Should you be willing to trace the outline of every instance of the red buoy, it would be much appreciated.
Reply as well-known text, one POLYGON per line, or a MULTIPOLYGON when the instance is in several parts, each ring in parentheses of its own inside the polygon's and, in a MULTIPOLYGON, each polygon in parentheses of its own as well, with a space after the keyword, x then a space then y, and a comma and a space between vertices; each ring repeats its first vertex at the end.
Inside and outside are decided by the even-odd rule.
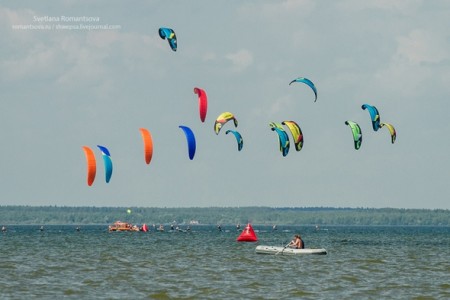
POLYGON ((145 224, 144 223, 141 230, 144 232, 148 232, 148 226, 145 224))
POLYGON ((238 236, 237 241, 240 242, 255 242, 258 240, 256 235, 250 223, 247 224, 247 225, 240 235, 238 236))

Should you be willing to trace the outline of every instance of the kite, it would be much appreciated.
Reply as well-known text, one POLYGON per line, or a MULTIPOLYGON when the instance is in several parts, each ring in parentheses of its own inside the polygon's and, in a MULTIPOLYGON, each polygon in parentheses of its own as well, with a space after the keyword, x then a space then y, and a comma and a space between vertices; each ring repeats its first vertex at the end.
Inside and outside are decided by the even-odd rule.
POLYGON ((279 139, 280 151, 281 151, 283 156, 285 156, 288 154, 290 146, 289 138, 287 134, 280 124, 272 122, 272 123, 269 124, 271 128, 272 131, 276 131, 278 135, 279 139))
POLYGON ((188 152, 190 160, 194 160, 193 159, 195 155, 196 147, 196 142, 195 137, 192 131, 189 127, 181 125, 178 127, 181 128, 185 134, 187 142, 188 148, 188 152))
POLYGON ((354 140, 354 146, 357 151, 361 146, 362 140, 362 132, 360 126, 356 123, 352 121, 345 121, 345 124, 349 126, 351 128, 354 140))
POLYGON ((380 128, 384 127, 385 126, 387 127, 391 135, 391 141, 393 145, 396 139, 396 131, 393 125, 388 123, 380 123, 380 128))
POLYGON ((284 130, 284 129, 280 123, 272 122, 270 122, 269 125, 272 130, 275 128, 280 128, 278 129, 284 130))
POLYGON ((195 87, 194 89, 194 93, 198 95, 199 111, 201 121, 204 123, 207 112, 207 95, 205 91, 203 89, 195 87))
POLYGON ((217 135, 218 135, 223 125, 227 123, 228 121, 233 120, 236 128, 238 126, 238 122, 234 115, 230 112, 225 112, 221 114, 220 114, 216 120, 214 126, 214 130, 216 134, 217 135))
POLYGON ((304 83, 310 87, 313 91, 315 95, 315 103, 317 100, 317 90, 313 82, 308 79, 303 77, 299 77, 299 78, 293 80, 288 84, 290 85, 295 82, 299 82, 304 83))
POLYGON ((241 134, 237 131, 231 130, 227 130, 225 133, 227 134, 231 132, 232 133, 233 133, 236 139, 238 146, 238 151, 241 151, 243 147, 243 140, 241 134))
POLYGON ((143 141, 144 147, 144 157, 146 164, 150 164, 151 158, 152 160, 153 150, 153 146, 152 137, 150 133, 147 129, 143 128, 138 129, 140 130, 143 141))
POLYGON ((289 129, 293 138, 294 143, 296 150, 296 151, 300 151, 302 149, 303 145, 303 135, 301 130, 299 126, 296 122, 292 121, 284 121, 280 124, 287 126, 289 129))
POLYGON ((174 31, 172 30, 174 29, 167 28, 161 27, 163 28, 159 28, 159 34, 162 39, 167 39, 170 46, 173 51, 176 51, 177 49, 177 39, 174 31))
POLYGON ((89 147, 85 146, 82 147, 85 153, 86 158, 87 172, 87 181, 88 187, 92 185, 95 179, 96 171, 96 162, 94 152, 89 147))
POLYGON ((362 107, 363 110, 368 110, 371 118, 373 130, 376 131, 380 128, 381 128, 380 123, 380 116, 378 111, 376 107, 368 104, 363 104, 362 107))
POLYGON ((106 183, 109 183, 112 174, 113 168, 111 157, 109 150, 106 147, 98 145, 97 146, 100 150, 101 151, 104 162, 105 174, 105 179, 106 183))

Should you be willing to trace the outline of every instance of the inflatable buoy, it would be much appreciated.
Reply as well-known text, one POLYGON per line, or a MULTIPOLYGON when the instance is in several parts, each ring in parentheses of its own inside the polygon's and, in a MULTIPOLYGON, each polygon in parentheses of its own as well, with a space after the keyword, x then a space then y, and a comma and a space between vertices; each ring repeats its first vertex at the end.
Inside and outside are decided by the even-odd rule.
POLYGON ((144 232, 148 232, 148 226, 145 224, 144 223, 141 230, 144 232))
POLYGON ((247 225, 240 235, 238 236, 237 241, 240 242, 255 242, 258 240, 256 235, 250 223, 247 224, 247 225))

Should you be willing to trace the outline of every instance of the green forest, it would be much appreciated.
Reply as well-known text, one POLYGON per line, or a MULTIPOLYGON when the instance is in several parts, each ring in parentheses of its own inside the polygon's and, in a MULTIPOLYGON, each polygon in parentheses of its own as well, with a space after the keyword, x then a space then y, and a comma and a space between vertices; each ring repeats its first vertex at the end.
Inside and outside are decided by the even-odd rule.
POLYGON ((450 226, 450 210, 442 210, 381 208, 377 209, 371 208, 342 208, 320 207, 211 207, 203 208, 191 207, 187 208, 123 207, 77 207, 55 206, 0 206, 0 225, 29 225, 33 224, 64 225, 76 224, 80 225, 97 224, 110 224, 118 220, 129 222, 135 224, 198 224, 243 224, 248 223, 264 225, 369 225, 378 226, 383 225, 450 226))

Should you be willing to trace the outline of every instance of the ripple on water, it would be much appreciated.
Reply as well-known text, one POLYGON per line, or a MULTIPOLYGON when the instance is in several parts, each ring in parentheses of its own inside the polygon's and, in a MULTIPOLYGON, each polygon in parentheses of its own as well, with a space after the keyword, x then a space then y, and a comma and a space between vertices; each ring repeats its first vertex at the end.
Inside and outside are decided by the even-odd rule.
POLYGON ((251 298, 278 299, 282 298, 323 299, 345 298, 349 299, 400 298, 413 299, 419 297, 445 299, 449 297, 450 285, 446 279, 450 271, 448 260, 450 256, 450 229, 422 230, 378 228, 330 227, 329 234, 302 227, 290 232, 301 232, 309 245, 321 246, 326 245, 329 254, 325 256, 289 256, 257 255, 254 251, 257 244, 282 245, 291 238, 292 233, 275 232, 262 230, 258 232, 259 243, 236 243, 237 232, 196 231, 191 234, 165 233, 110 234, 100 227, 93 227, 77 233, 58 228, 54 232, 50 226, 44 234, 32 228, 9 232, 0 239, 2 251, 11 255, 0 257, 0 289, 2 297, 25 299, 37 298, 134 299, 142 298, 165 299, 177 298, 190 299, 247 299, 251 298), (432 241, 432 247, 422 247, 417 252, 417 245, 422 240, 432 241))

